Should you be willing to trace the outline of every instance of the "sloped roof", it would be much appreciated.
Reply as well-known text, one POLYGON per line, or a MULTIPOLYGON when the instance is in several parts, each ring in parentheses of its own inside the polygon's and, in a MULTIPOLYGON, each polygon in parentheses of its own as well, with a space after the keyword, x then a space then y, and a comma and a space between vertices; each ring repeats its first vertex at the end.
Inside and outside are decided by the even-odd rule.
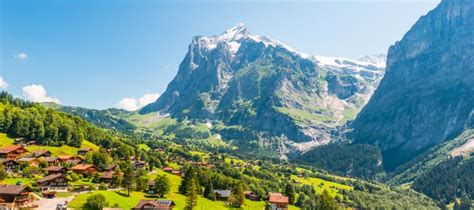
POLYGON ((287 196, 284 196, 280 193, 269 193, 269 202, 272 203, 277 203, 288 204, 289 200, 287 196))
POLYGON ((139 209, 143 208, 147 206, 152 206, 158 209, 162 208, 166 208, 171 206, 175 206, 175 204, 173 201, 169 200, 140 200, 140 201, 135 208, 135 209, 139 209))
POLYGON ((0 149, 0 154, 10 153, 11 152, 19 149, 22 148, 26 150, 26 149, 22 147, 24 146, 18 145, 10 145, 5 147, 4 147, 0 149))
POLYGON ((76 165, 71 168, 73 170, 86 170, 92 167, 95 168, 95 166, 90 164, 78 164, 80 165, 76 165))
POLYGON ((53 175, 49 175, 45 177, 44 177, 37 181, 39 183, 43 182, 50 181, 63 176, 63 174, 51 174, 53 175))
POLYGON ((28 186, 24 185, 14 185, 0 184, 0 195, 14 195, 19 194, 25 190, 30 190, 28 186))
POLYGON ((230 197, 231 191, 229 190, 214 190, 215 193, 219 194, 219 196, 223 198, 230 197))

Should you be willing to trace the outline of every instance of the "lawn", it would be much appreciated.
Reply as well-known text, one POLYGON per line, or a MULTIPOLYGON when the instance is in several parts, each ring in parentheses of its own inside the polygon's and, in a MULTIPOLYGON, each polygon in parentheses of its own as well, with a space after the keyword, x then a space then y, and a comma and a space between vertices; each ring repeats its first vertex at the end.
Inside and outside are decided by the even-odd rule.
POLYGON ((140 150, 142 150, 147 152, 152 149, 147 145, 145 144, 138 144, 139 151, 140 150))
POLYGON ((329 181, 318 178, 314 178, 312 177, 306 178, 300 177, 293 175, 291 175, 291 179, 303 184, 314 186, 316 191, 318 194, 322 193, 324 189, 328 191, 331 195, 331 196, 335 196, 339 194, 338 190, 346 189, 347 190, 351 190, 354 188, 353 187, 334 182, 329 181))
MULTIPOLYGON (((45 150, 49 151, 54 155, 52 156, 69 155, 75 155, 79 149, 80 148, 77 148, 65 145, 59 147, 51 146, 30 145, 25 148, 30 151, 30 152, 40 150, 45 150)), ((81 148, 90 148, 95 151, 98 151, 98 146, 88 141, 83 141, 81 148)))
POLYGON ((20 181, 22 185, 31 185, 35 182, 31 179, 27 178, 7 178, 1 182, 7 184, 15 185, 20 181))
POLYGON ((0 147, 8 146, 9 145, 13 144, 14 140, 8 137, 7 136, 6 134, 2 133, 0 133, 0 147))
POLYGON ((130 197, 126 196, 127 195, 121 192, 111 191, 94 191, 96 192, 81 194, 75 197, 68 205, 69 208, 77 209, 81 209, 86 202, 87 198, 95 194, 100 194, 104 195, 106 199, 109 204, 109 206, 112 206, 117 203, 121 208, 126 209, 130 209, 136 206, 141 199, 145 199, 145 194, 141 192, 135 192, 131 193, 130 197))

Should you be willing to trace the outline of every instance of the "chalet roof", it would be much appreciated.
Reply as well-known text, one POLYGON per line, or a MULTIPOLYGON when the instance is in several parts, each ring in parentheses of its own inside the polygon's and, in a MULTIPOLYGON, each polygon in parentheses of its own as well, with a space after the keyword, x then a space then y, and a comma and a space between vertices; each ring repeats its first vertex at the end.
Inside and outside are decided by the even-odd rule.
POLYGON ((0 184, 0 195, 15 195, 19 194, 24 191, 26 190, 31 191, 29 187, 25 185, 14 185, 0 184))
POLYGON ((219 194, 219 197, 225 198, 230 197, 231 191, 229 190, 214 190, 215 193, 219 194))
POLYGON ((150 179, 150 181, 149 179, 147 185, 150 186, 155 186, 156 185, 155 181, 150 179))
POLYGON ((100 178, 107 179, 112 179, 113 177, 113 172, 111 171, 107 171, 103 173, 102 174, 100 177, 100 178))
POLYGON ((49 175, 44 177, 37 181, 39 183, 50 181, 60 177, 63 177, 63 174, 51 174, 53 175, 49 175))
POLYGON ((252 191, 244 191, 243 194, 246 195, 256 195, 256 193, 252 191))
POLYGON ((33 151, 32 154, 35 158, 36 157, 46 154, 51 153, 50 151, 44 150, 35 150, 37 151, 33 151))
POLYGON ((55 172, 60 171, 66 168, 62 166, 50 166, 45 169, 47 171, 51 171, 55 172))
POLYGON ((93 165, 89 164, 78 164, 80 165, 76 165, 71 168, 73 170, 86 170, 90 168, 97 168, 93 165))
POLYGON ((22 148, 26 150, 26 149, 22 147, 24 146, 18 145, 10 145, 5 147, 4 147, 0 149, 0 154, 6 154, 22 148))
POLYGON ((73 156, 69 155, 62 155, 57 157, 61 160, 67 160, 73 158, 73 156))
POLYGON ((25 158, 20 158, 16 161, 21 162, 29 162, 37 160, 37 158, 31 158, 23 157, 25 158))
POLYGON ((82 148, 77 151, 79 152, 87 152, 93 150, 90 148, 82 148))
POLYGON ((45 157, 44 160, 48 161, 46 162, 51 162, 55 161, 59 159, 58 157, 45 157))
POLYGON ((169 167, 166 167, 162 169, 165 171, 173 171, 173 168, 169 167))
POLYGON ((269 202, 271 203, 275 203, 288 204, 289 200, 287 196, 284 196, 280 193, 269 193, 269 202))
POLYGON ((0 164, 2 164, 8 162, 12 162, 19 163, 16 161, 11 159, 1 158, 0 159, 0 164))
POLYGON ((175 206, 175 204, 173 201, 169 200, 140 200, 140 201, 135 208, 136 209, 140 209, 148 206, 152 206, 152 207, 160 209, 161 208, 165 208, 173 206, 175 206))

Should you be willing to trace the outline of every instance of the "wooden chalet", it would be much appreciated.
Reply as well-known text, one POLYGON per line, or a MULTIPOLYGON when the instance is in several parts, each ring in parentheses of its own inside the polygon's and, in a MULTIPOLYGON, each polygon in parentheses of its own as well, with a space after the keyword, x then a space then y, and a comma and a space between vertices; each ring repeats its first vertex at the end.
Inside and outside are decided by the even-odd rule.
POLYGON ((32 191, 28 186, 22 185, 14 185, 0 184, 0 209, 19 209, 23 207, 27 207, 30 206, 33 200, 30 196, 30 194, 32 191))
POLYGON ((77 153, 79 155, 85 156, 88 152, 92 151, 92 149, 90 148, 82 148, 78 150, 77 153))
POLYGON ((174 202, 170 200, 141 200, 134 209, 133 207, 132 210, 171 210, 176 206, 174 202))
POLYGON ((229 190, 214 190, 213 192, 215 193, 217 200, 226 201, 228 200, 231 194, 231 191, 229 190))
POLYGON ((26 163, 30 166, 37 167, 40 165, 40 160, 37 158, 20 158, 16 161, 20 163, 20 164, 22 163, 26 163))
POLYGON ((288 210, 289 199, 288 197, 283 195, 280 193, 269 193, 269 209, 267 210, 288 210))
POLYGON ((0 158, 13 159, 17 159, 27 153, 28 153, 28 150, 22 146, 20 145, 9 145, 11 146, 7 146, 0 149, 0 158))
POLYGON ((113 178, 114 172, 115 171, 106 171, 104 172, 103 172, 99 178, 101 182, 107 183, 111 183, 113 178))
POLYGON ((66 167, 60 166, 50 166, 45 169, 45 171, 49 174, 47 175, 60 174, 67 174, 68 170, 66 167))
POLYGON ((255 192, 249 191, 244 191, 244 194, 245 198, 253 201, 259 201, 259 197, 255 192))
POLYGON ((154 180, 150 179, 150 181, 149 179, 147 184, 148 188, 148 194, 154 194, 154 191, 156 184, 154 180))
POLYGON ((46 158, 42 158, 46 161, 47 161, 49 166, 57 166, 61 164, 61 160, 57 157, 44 157, 46 158))
POLYGON ((19 165, 19 164, 16 160, 3 158, 0 158, 0 164, 3 165, 7 173, 9 173, 17 170, 19 165))
POLYGON ((50 151, 44 150, 39 150, 31 152, 30 158, 31 157, 37 158, 44 157, 51 157, 52 153, 50 151))
POLYGON ((163 170, 164 172, 171 173, 174 169, 170 167, 164 167, 163 170))
POLYGON ((75 155, 74 156, 70 155, 64 155, 62 156, 58 156, 58 157, 60 160, 62 164, 76 165, 81 163, 83 162, 83 158, 79 156, 75 155))
POLYGON ((72 171, 78 174, 88 175, 92 174, 96 174, 98 171, 97 167, 93 165, 89 164, 79 164, 72 167, 71 168, 72 171))
POLYGON ((37 181, 37 186, 43 191, 67 191, 68 183, 68 181, 64 174, 52 174, 42 178, 37 181))
POLYGON ((133 169, 135 169, 136 170, 145 168, 146 164, 147 165, 146 161, 134 160, 133 159, 132 164, 133 169))

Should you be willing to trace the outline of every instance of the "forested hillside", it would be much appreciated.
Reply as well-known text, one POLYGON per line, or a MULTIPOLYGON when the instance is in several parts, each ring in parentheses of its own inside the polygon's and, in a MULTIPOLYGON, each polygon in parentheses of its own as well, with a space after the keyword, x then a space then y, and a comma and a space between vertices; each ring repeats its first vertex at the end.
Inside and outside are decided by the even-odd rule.
POLYGON ((59 146, 66 145, 75 147, 79 147, 84 139, 106 148, 117 148, 117 152, 122 156, 133 151, 132 142, 129 137, 123 134, 99 128, 84 120, 76 116, 47 108, 40 104, 27 102, 14 97, 3 91, 0 95, 0 132, 5 133, 9 136, 15 138, 24 138, 29 141, 34 141, 38 144, 52 146, 59 146))

